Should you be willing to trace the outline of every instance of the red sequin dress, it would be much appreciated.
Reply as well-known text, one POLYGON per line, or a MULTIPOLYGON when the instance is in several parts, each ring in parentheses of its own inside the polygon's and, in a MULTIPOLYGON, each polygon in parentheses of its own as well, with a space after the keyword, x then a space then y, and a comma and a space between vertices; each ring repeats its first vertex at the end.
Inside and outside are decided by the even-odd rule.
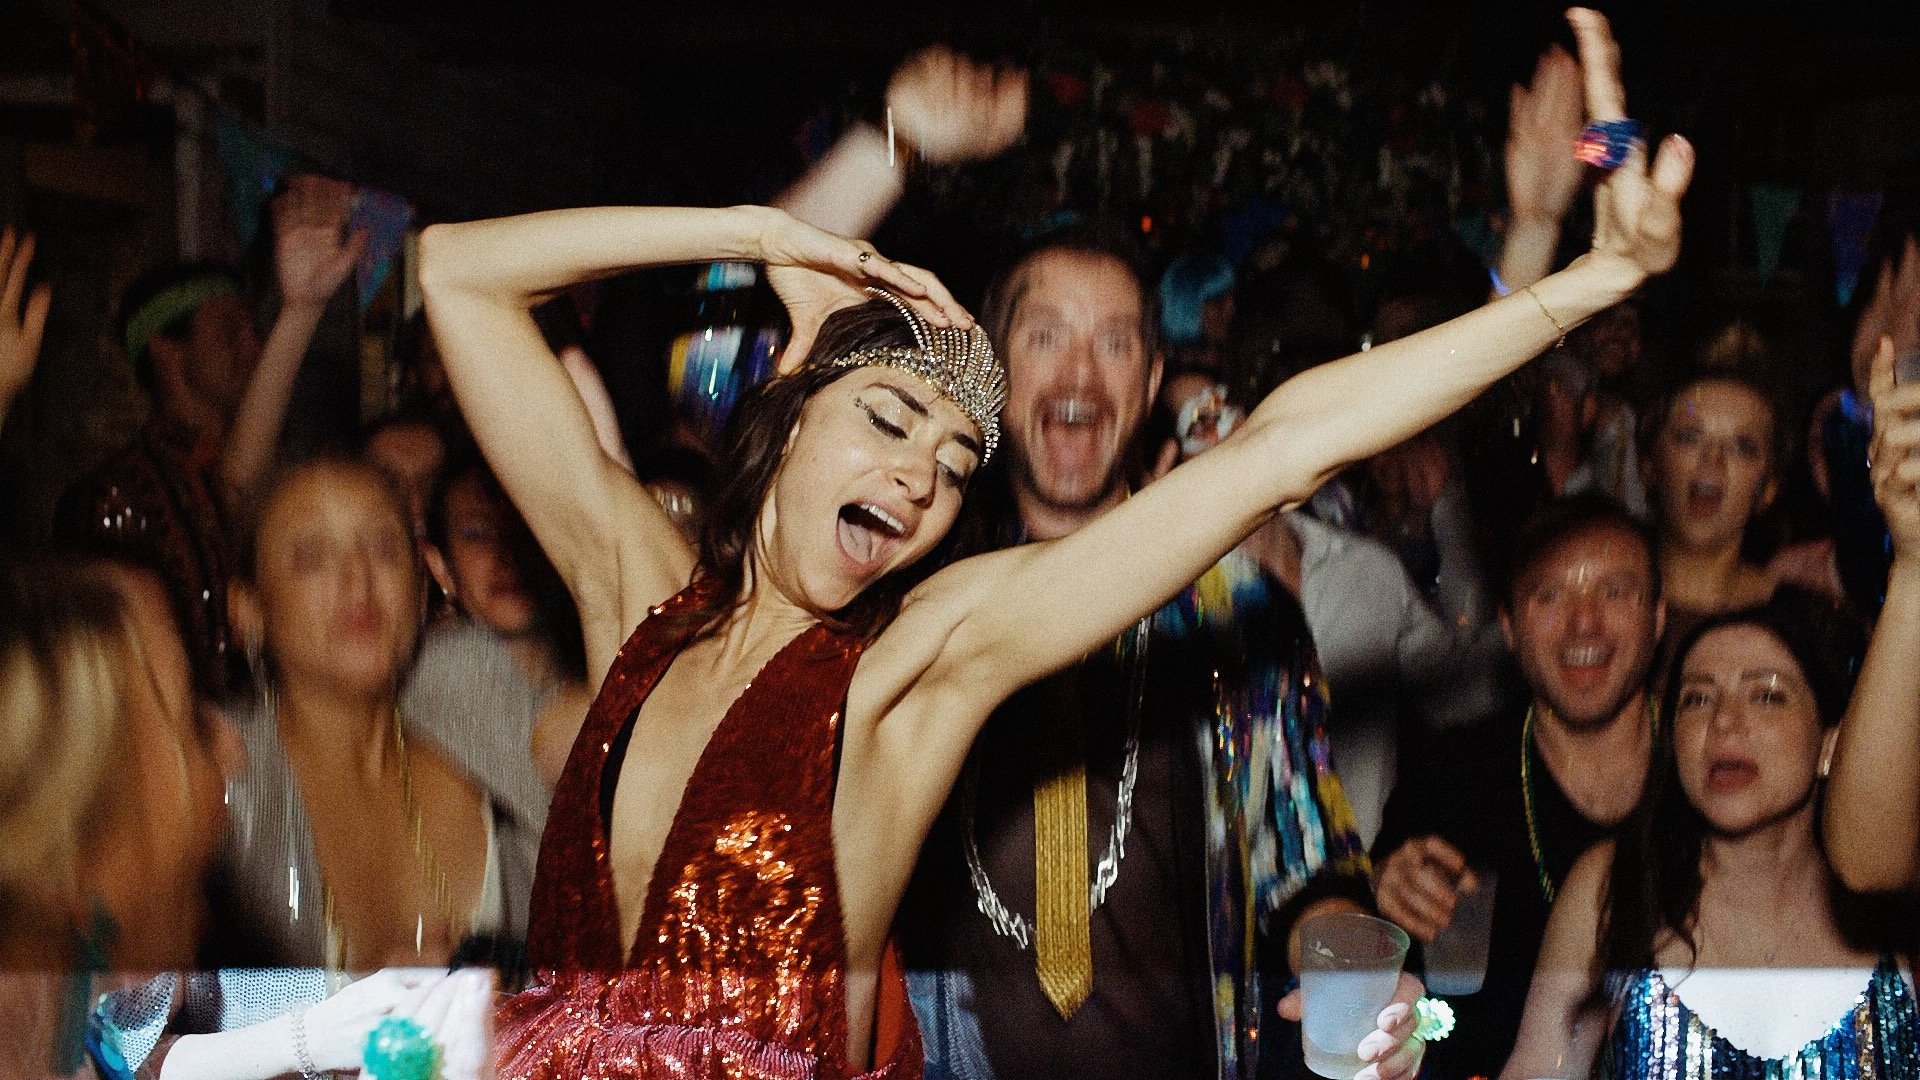
MULTIPOLYGON (((697 610, 708 585, 698 581, 645 619, 621 649, 584 723, 556 789, 534 883, 528 952, 535 985, 506 1002, 500 1017, 500 1077, 515 1080, 604 1080, 654 1077, 837 1080, 847 1075, 846 954, 831 827, 837 726, 863 642, 817 624, 775 654, 728 709, 692 772, 648 887, 640 931, 629 956, 613 890, 604 803, 610 756, 649 693, 697 629, 697 610)), ((898 1006, 880 1020, 873 1077, 907 1080, 921 1076, 923 1052, 909 1012, 898 1006)), ((882 1001, 904 1002, 897 973, 883 972, 882 1001)))

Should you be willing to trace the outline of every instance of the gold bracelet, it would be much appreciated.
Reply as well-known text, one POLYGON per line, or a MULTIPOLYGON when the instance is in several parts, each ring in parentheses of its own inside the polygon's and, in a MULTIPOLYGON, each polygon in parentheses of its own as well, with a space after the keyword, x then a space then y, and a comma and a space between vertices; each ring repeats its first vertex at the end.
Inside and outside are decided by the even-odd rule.
POLYGON ((1526 285, 1520 289, 1531 297, 1544 315, 1555 327, 1559 337, 1553 348, 1559 348, 1564 346, 1566 342, 1567 330, 1551 312, 1534 291, 1531 285, 1526 285))

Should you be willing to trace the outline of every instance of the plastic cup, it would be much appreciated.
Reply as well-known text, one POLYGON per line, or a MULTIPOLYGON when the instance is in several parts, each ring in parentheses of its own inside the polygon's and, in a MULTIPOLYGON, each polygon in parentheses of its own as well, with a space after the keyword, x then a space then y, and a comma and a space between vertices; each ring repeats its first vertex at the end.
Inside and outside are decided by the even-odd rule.
POLYGON ((1369 1064, 1356 1055, 1360 1041, 1377 1029, 1378 1014, 1390 1003, 1398 987, 1399 975, 1410 943, 1406 932, 1389 922, 1363 914, 1343 912, 1318 916, 1301 925, 1302 1038, 1305 1063, 1316 1074, 1336 1080, 1347 1080, 1369 1064))
POLYGON ((1440 996, 1463 996, 1478 992, 1484 984, 1488 961, 1491 925, 1496 893, 1497 871, 1475 868, 1478 888, 1459 891, 1451 922, 1424 948, 1427 991, 1440 996))

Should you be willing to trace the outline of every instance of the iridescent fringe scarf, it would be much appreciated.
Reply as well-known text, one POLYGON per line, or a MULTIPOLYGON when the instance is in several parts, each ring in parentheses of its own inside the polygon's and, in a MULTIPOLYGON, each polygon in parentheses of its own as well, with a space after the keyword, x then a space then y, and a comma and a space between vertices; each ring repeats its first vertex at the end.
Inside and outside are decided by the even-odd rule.
POLYGON ((1215 722, 1198 732, 1207 783, 1209 938, 1220 1077, 1255 1075, 1263 1006, 1255 972, 1256 934, 1261 923, 1322 870, 1365 876, 1370 868, 1350 805, 1332 768, 1325 726, 1331 702, 1311 643, 1292 597, 1242 550, 1234 550, 1156 615, 1156 631, 1174 638, 1205 634, 1215 657, 1215 722))

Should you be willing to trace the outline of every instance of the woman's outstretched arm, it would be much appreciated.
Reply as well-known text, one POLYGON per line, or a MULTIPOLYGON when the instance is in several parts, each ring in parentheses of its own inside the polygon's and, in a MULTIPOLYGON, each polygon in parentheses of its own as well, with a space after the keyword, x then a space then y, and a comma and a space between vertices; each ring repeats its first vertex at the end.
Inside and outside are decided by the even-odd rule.
MULTIPOLYGON (((923 622, 911 635, 941 641, 936 655, 928 657, 925 682, 946 700, 928 714, 928 722, 951 724, 954 713, 978 717, 1013 690, 1077 660, 1184 587, 1278 509, 1305 499, 1340 467, 1385 449, 1451 413, 1491 383, 1555 343, 1568 328, 1623 299, 1648 277, 1672 266, 1679 249, 1679 203, 1691 175, 1691 149, 1674 137, 1649 168, 1644 150, 1635 153, 1596 194, 1595 246, 1574 264, 1532 286, 1433 329, 1306 372, 1277 388, 1229 438, 1070 536, 961 562, 929 580, 903 610, 896 632, 923 622)), ((1575 11, 1592 116, 1605 119, 1623 116, 1616 49, 1599 14, 1575 11)), ((884 637, 868 664, 887 660, 884 637)), ((902 639, 903 652, 924 648, 902 639)))
MULTIPOLYGON (((800 224, 779 211, 754 206, 719 209, 635 208, 570 209, 428 228, 421 237, 421 281, 427 313, 459 404, 487 458, 575 597, 587 635, 590 671, 601 670, 644 611, 686 585, 695 557, 665 513, 638 483, 601 451, 581 398, 529 315, 532 306, 571 284, 645 267, 716 260, 764 261, 774 265, 826 266, 848 282, 881 284, 910 297, 925 298, 930 290, 923 276, 881 258, 858 259, 872 248, 800 224)), ((803 349, 811 327, 797 328, 795 349, 803 349)), ((824 317, 828 303, 808 316, 824 317)), ((858 288, 843 290, 858 300, 858 288)))
POLYGON ((1609 1023, 1605 1008, 1594 1003, 1599 977, 1597 944, 1614 847, 1609 841, 1589 849, 1575 864, 1552 907, 1514 1048, 1500 1074, 1501 1080, 1523 1080, 1534 1077, 1569 1077, 1590 1075, 1609 1023))
POLYGON ((1824 810, 1826 845, 1837 873, 1849 887, 1863 892, 1910 888, 1920 881, 1920 451, 1920 384, 1895 385, 1892 341, 1883 337, 1872 364, 1871 385, 1876 419, 1871 464, 1876 498, 1887 521, 1895 550, 1885 601, 1835 747, 1824 810))

